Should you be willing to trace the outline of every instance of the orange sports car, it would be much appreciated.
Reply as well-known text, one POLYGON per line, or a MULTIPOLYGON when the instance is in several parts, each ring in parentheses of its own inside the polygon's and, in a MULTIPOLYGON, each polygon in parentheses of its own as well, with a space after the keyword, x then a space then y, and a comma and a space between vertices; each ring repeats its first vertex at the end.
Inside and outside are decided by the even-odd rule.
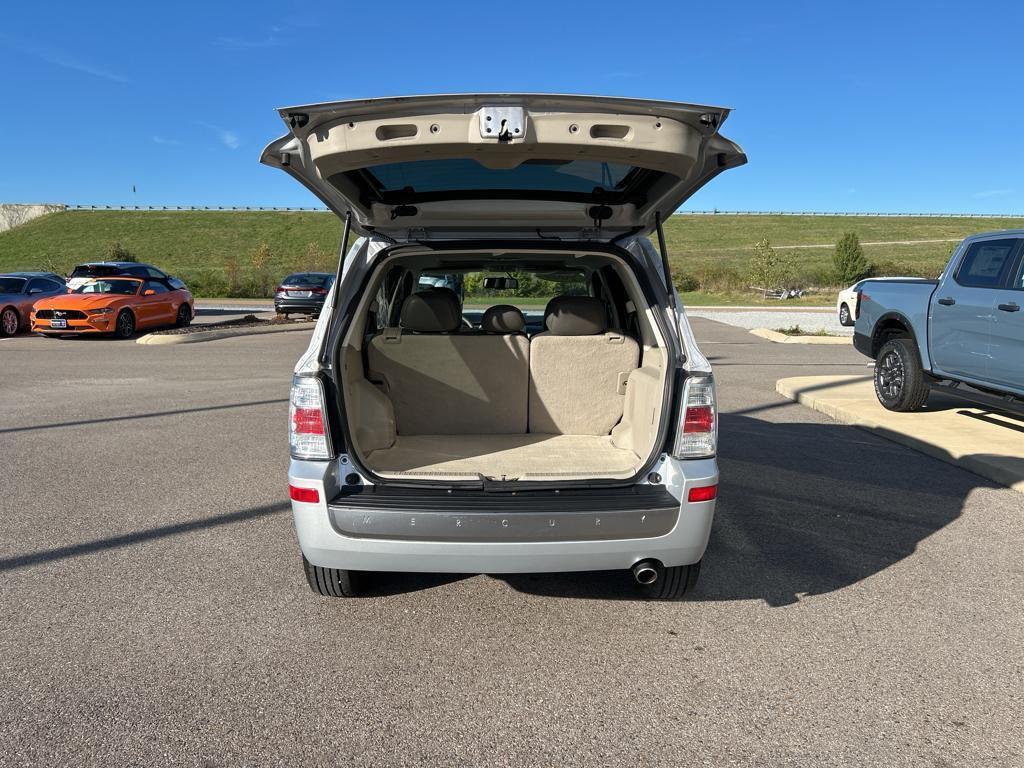
POLYGON ((165 280, 127 277, 104 277, 89 280, 68 293, 41 300, 35 303, 31 316, 32 331, 46 335, 93 333, 108 333, 121 338, 130 338, 137 329, 171 325, 186 326, 191 322, 194 312, 193 297, 187 289, 175 287, 165 280))

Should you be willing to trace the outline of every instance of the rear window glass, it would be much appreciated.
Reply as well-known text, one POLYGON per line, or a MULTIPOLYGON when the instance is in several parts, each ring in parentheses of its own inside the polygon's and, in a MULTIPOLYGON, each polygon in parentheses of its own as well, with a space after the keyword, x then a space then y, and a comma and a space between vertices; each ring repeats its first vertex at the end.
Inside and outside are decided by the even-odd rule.
POLYGON ((377 165, 332 176, 329 180, 336 185, 346 179, 362 188, 368 197, 387 203, 410 203, 474 196, 486 198, 514 197, 528 199, 557 199, 571 201, 598 201, 613 204, 642 199, 653 180, 665 174, 629 164, 584 159, 568 160, 531 159, 513 168, 489 168, 470 158, 422 160, 377 165))
POLYGON ((0 293, 20 293, 24 285, 25 281, 23 278, 0 277, 0 293))
POLYGON ((956 281, 963 286, 971 287, 996 288, 1001 286, 1005 275, 1010 266, 1014 252, 1019 241, 1015 239, 980 241, 969 246, 956 275, 956 281))
POLYGON ((117 268, 109 266, 91 265, 76 266, 71 274, 72 277, 84 277, 116 274, 121 271, 117 268))
POLYGON ((333 283, 334 275, 323 273, 297 273, 287 276, 282 282, 283 284, 322 287, 327 287, 333 283))

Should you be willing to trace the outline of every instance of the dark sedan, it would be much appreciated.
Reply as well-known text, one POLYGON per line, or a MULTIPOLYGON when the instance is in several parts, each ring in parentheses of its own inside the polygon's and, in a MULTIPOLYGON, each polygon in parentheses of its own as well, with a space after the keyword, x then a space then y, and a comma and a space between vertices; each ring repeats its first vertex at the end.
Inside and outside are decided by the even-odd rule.
POLYGON ((335 275, 329 273, 306 272, 292 274, 286 277, 276 289, 274 300, 276 313, 286 316, 290 314, 300 314, 319 315, 327 295, 335 280, 335 275))
POLYGON ((0 335, 12 337, 19 329, 28 328, 31 310, 37 300, 68 292, 64 278, 49 272, 13 272, 0 275, 0 335))

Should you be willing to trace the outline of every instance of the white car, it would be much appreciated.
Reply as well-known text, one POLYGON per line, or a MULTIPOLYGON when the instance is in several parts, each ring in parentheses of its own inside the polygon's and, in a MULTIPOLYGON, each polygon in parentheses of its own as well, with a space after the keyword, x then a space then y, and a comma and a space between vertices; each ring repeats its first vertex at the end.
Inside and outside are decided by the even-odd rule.
POLYGON ((840 325, 851 327, 855 325, 858 308, 859 293, 861 288, 866 280, 862 280, 847 288, 839 292, 836 306, 840 325))
POLYGON ((741 149, 718 132, 729 111, 716 107, 631 99, 527 94, 469 95, 358 100, 281 109, 288 133, 265 148, 260 160, 295 177, 345 221, 339 275, 305 352, 296 366, 291 395, 289 486, 296 529, 309 587, 323 596, 353 596, 372 571, 506 573, 623 569, 650 598, 677 598, 694 586, 708 540, 718 487, 716 399, 711 367, 699 349, 672 283, 663 244, 660 255, 647 236, 663 236, 661 222, 710 179, 747 161, 741 149), (460 293, 437 280, 445 276, 494 301, 476 324, 463 313, 460 293), (521 308, 534 306, 539 288, 552 298, 531 324, 521 308), (361 236, 348 248, 350 229, 361 236))

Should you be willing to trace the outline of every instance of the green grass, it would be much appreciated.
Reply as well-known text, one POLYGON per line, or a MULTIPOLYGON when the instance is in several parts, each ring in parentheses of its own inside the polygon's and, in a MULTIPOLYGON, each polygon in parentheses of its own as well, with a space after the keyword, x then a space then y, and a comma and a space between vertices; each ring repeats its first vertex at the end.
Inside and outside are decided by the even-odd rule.
MULTIPOLYGON (((104 258, 114 243, 120 243, 143 261, 151 262, 188 281, 198 295, 254 295, 262 290, 261 282, 275 282, 293 269, 332 268, 340 241, 342 223, 331 213, 174 211, 162 212, 71 211, 48 215, 0 235, 0 272, 18 269, 53 269, 65 273, 76 263, 104 258), (261 242, 269 246, 271 253, 264 281, 256 280, 252 258, 261 242), (311 243, 322 253, 311 260, 306 254, 311 243)), ((683 288, 702 287, 698 293, 686 292, 689 304, 828 304, 835 298, 827 293, 790 302, 763 302, 747 289, 747 266, 754 244, 764 236, 782 252, 790 254, 803 285, 826 285, 834 244, 844 232, 856 232, 863 242, 958 239, 970 233, 1022 226, 1022 220, 981 218, 798 216, 748 216, 726 214, 711 216, 675 216, 666 221, 666 236, 672 269, 683 288), (785 250, 786 245, 815 245, 821 248, 785 250)), ((943 268, 954 242, 863 246, 868 259, 890 271, 934 276, 943 268)))

